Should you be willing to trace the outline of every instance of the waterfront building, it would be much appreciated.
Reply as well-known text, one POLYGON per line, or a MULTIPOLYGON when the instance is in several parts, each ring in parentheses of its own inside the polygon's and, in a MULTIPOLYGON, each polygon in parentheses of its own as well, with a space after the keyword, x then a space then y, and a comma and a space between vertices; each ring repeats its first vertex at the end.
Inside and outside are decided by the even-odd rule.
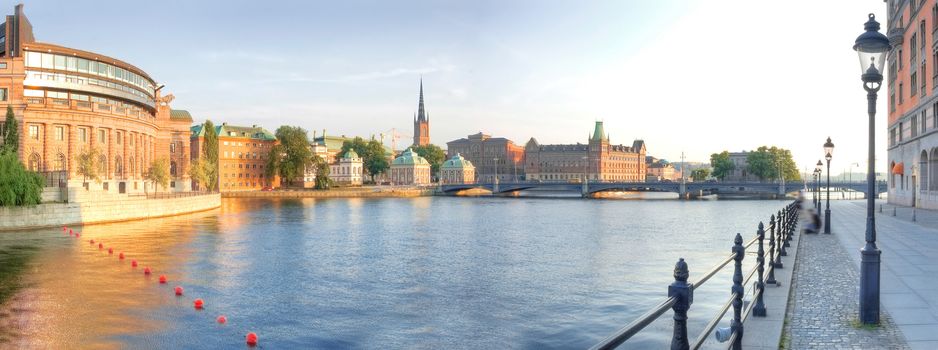
POLYGON ((676 170, 672 164, 658 161, 647 166, 646 181, 680 181, 681 172, 676 170))
MULTIPOLYGON (((305 166, 302 178, 295 180, 294 184, 299 187, 306 188, 311 188, 315 187, 315 182, 317 174, 315 166, 305 166)), ((310 141, 310 149, 312 154, 321 158, 327 162, 331 159, 327 147, 323 144, 316 143, 315 141, 310 141)))
MULTIPOLYGON (((218 137, 218 154, 219 190, 223 192, 260 190, 266 187, 278 187, 280 183, 279 177, 275 175, 270 177, 266 176, 265 169, 269 153, 272 147, 278 143, 276 137, 265 129, 256 125, 250 127, 236 126, 224 123, 215 126, 218 137)), ((192 148, 191 158, 201 157, 201 149, 204 144, 204 124, 191 126, 192 148)))
POLYGON ((422 185, 430 183, 430 165, 428 161, 409 148, 400 155, 394 159, 390 167, 390 180, 393 185, 422 185))
POLYGON ((16 6, 13 15, 8 15, 0 26, 0 111, 11 105, 20 129, 18 156, 28 169, 42 172, 51 171, 64 172, 73 182, 84 182, 77 174, 79 155, 93 148, 99 151, 98 166, 101 185, 89 181, 89 186, 120 193, 143 192, 149 187, 143 177, 155 159, 166 159, 170 162, 171 184, 168 191, 187 191, 191 188, 188 174, 189 162, 189 126, 192 121, 188 112, 171 110, 172 95, 163 95, 160 86, 144 71, 126 62, 97 53, 36 41, 31 24, 25 15, 22 4, 16 6))
POLYGON ((609 136, 605 133, 602 121, 597 121, 594 128, 594 132, 588 137, 588 143, 545 145, 540 144, 532 137, 525 146, 524 171, 528 180, 545 181, 582 181, 585 177, 591 180, 610 181, 645 182, 647 170, 646 159, 646 147, 643 140, 635 140, 631 146, 619 145, 614 145, 609 142, 609 136))
POLYGON ((458 154, 468 160, 476 167, 475 176, 477 182, 493 182, 496 174, 500 182, 513 181, 519 181, 525 179, 524 166, 524 147, 517 145, 512 141, 501 137, 494 137, 481 132, 464 138, 458 139, 447 143, 447 156, 451 158, 458 154))
POLYGON ((337 185, 358 186, 362 185, 363 179, 363 159, 356 153, 354 149, 351 149, 330 166, 330 172, 329 176, 337 185))
POLYGON ((902 0, 889 0, 887 8, 888 19, 887 24, 889 38, 894 48, 888 53, 886 81, 888 101, 888 127, 887 160, 888 202, 897 204, 934 209, 938 209, 938 131, 938 95, 934 92, 938 83, 938 45, 935 41, 935 31, 938 26, 938 5, 935 0, 914 1, 902 0))
POLYGON ((751 151, 744 151, 740 152, 729 152, 729 159, 734 164, 734 168, 723 180, 727 182, 757 182, 761 180, 758 177, 749 173, 748 168, 748 157, 751 151))
POLYGON ((471 162, 457 153, 457 154, 443 163, 440 168, 440 182, 444 184, 469 184, 475 182, 475 168, 471 162))
POLYGON ((420 81, 419 95, 418 110, 415 115, 414 121, 413 146, 424 146, 430 144, 429 127, 429 113, 425 111, 422 77, 420 81))

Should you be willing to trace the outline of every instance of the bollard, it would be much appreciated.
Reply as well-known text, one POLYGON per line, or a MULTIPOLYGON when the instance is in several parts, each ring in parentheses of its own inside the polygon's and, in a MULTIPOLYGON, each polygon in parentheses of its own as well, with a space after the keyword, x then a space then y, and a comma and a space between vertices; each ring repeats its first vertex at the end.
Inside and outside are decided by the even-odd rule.
MULTIPOLYGON (((768 254, 769 262, 770 266, 774 267, 775 243, 774 234, 776 226, 776 219, 774 214, 770 217, 769 230, 770 234, 769 239, 769 250, 768 254)), ((767 278, 765 282, 767 284, 772 284, 777 286, 777 282, 774 275, 774 268, 769 270, 767 278)))
POLYGON ((912 221, 915 222, 916 220, 916 212, 914 206, 912 209, 912 221))
POLYGON ((757 235, 758 244, 757 259, 757 271, 758 279, 756 284, 757 294, 756 304, 753 309, 753 315, 759 317, 766 317, 766 310, 763 298, 765 284, 763 280, 765 253, 763 248, 764 232, 764 226, 761 221, 758 226, 757 235))
POLYGON ((879 210, 880 208, 879 212, 882 213, 883 211, 883 206, 881 203, 879 210))
POLYGON ((897 216, 897 214, 896 207, 894 207, 893 215, 891 216, 895 216, 893 217, 897 216))
POLYGON ((735 254, 734 258, 735 262, 732 291, 734 294, 734 299, 732 303, 733 307, 733 319, 730 327, 737 336, 732 346, 734 350, 742 350, 741 346, 743 334, 743 325, 741 321, 742 298, 744 291, 742 284, 742 260, 745 254, 745 249, 742 244, 742 237, 738 232, 733 242, 735 243, 732 250, 735 254))
POLYGON ((673 318, 674 322, 673 334, 671 344, 671 349, 679 349, 684 350, 689 349, 689 342, 687 334, 687 313, 693 301, 693 290, 687 282, 689 275, 688 265, 681 257, 674 267, 673 275, 675 280, 668 288, 668 296, 677 299, 672 307, 674 314, 673 318))

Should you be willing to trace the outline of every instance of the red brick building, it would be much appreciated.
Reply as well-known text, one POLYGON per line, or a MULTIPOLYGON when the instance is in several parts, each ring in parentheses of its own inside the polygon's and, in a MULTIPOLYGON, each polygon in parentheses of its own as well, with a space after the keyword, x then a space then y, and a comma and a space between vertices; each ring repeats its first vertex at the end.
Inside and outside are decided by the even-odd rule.
MULTIPOLYGON (((260 190, 266 187, 280 187, 279 177, 275 175, 270 177, 264 175, 270 150, 278 142, 275 136, 267 130, 255 125, 250 127, 234 126, 224 123, 215 127, 218 138, 218 150, 219 190, 223 192, 260 190)), ((192 147, 191 158, 196 159, 201 156, 201 149, 204 144, 204 124, 199 124, 191 127, 192 147)))
POLYGON ((597 120, 593 133, 586 144, 541 145, 532 137, 525 147, 524 170, 528 180, 547 181, 581 181, 587 177, 591 180, 605 181, 644 182, 647 172, 645 143, 641 140, 635 140, 632 146, 614 145, 609 142, 609 137, 604 131, 603 122, 597 120))

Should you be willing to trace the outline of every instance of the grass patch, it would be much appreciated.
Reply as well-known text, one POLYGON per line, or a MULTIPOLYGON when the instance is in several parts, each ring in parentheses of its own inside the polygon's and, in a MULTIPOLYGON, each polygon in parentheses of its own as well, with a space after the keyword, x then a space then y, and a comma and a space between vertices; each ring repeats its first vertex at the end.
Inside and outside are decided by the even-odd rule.
POLYGON ((873 331, 871 330, 876 330, 880 328, 880 324, 865 324, 861 322, 858 318, 855 318, 851 319, 850 324, 853 328, 857 329, 866 330, 873 331))

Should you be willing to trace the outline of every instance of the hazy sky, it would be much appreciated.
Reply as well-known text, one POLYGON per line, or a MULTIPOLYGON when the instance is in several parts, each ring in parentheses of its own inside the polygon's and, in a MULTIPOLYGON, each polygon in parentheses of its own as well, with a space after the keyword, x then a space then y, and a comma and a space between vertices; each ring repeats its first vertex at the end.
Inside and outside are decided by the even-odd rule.
MULTIPOLYGON (((281 124, 299 125, 309 130, 327 129, 329 134, 369 136, 395 128, 406 136, 398 146, 409 143, 420 75, 424 78, 427 109, 431 117, 431 142, 445 147, 445 142, 481 131, 523 144, 532 136, 542 143, 584 143, 596 120, 603 120, 613 142, 630 145, 635 138, 645 139, 650 155, 677 161, 683 150, 690 161, 707 161, 711 152, 755 149, 761 145, 776 145, 791 149, 800 168, 811 167, 822 155, 822 144, 829 135, 836 145, 831 171, 836 174, 856 162, 865 170, 867 134, 866 97, 859 78, 860 70, 852 45, 871 11, 886 28, 885 4, 882 0, 782 1, 722 0, 627 1, 265 1, 26 1, 25 11, 39 40, 111 55, 144 69, 176 96, 173 108, 189 110, 196 119, 245 125, 258 124, 273 130, 281 124)), ((881 92, 877 131, 878 170, 885 169, 885 88, 881 92)), ((4 2, 6 14, 12 13, 14 2, 4 2)))

